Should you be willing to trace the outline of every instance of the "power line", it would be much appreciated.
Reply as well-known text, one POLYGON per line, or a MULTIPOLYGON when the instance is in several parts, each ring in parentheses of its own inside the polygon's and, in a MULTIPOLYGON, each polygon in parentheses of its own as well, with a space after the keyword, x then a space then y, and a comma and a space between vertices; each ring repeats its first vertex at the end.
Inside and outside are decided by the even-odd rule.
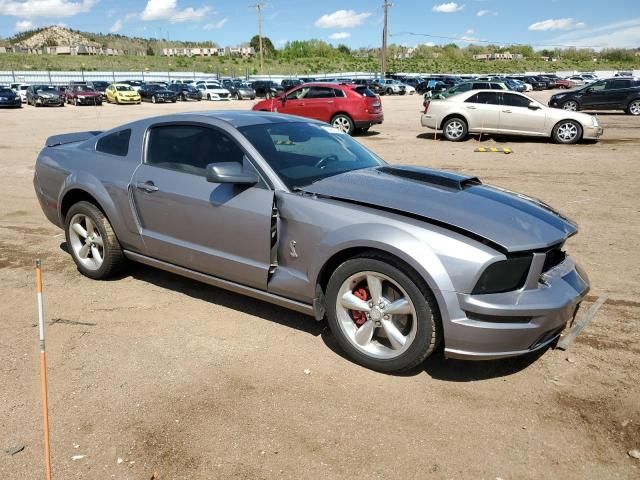
POLYGON ((258 16, 258 24, 259 46, 260 68, 261 74, 263 71, 263 49, 262 26, 262 10, 267 4, 260 2, 250 6, 256 8, 258 16))
POLYGON ((518 42, 509 42, 489 40, 471 39, 467 37, 455 37, 435 35, 423 33, 409 32, 405 31, 389 35, 393 37, 404 36, 408 35, 450 40, 461 41, 468 43, 500 44, 503 45, 526 45, 538 47, 549 47, 572 48, 602 48, 602 45, 584 45, 576 46, 578 45, 555 44, 525 44, 518 42))

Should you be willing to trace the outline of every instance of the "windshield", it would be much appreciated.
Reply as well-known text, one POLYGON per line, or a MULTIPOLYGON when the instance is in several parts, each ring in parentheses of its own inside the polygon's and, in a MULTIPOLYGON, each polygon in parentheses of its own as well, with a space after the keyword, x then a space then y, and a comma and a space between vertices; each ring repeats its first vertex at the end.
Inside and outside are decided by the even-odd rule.
POLYGON ((328 125, 302 122, 287 122, 253 125, 239 128, 240 132, 253 144, 274 171, 290 189, 302 188, 325 178, 349 171, 383 165, 383 161, 348 135, 328 125))
POLYGON ((40 93, 42 92, 47 93, 58 93, 56 88, 52 86, 44 86, 42 87, 37 87, 37 92, 40 93))
POLYGON ((134 90, 131 86, 119 85, 120 86, 116 86, 117 91, 134 91, 134 90))
POLYGON ((0 94, 11 94, 15 93, 10 89, 5 87, 0 87, 0 94))
POLYGON ((108 82, 95 81, 93 84, 94 88, 102 89, 106 88, 109 84, 108 82))
POLYGON ((75 91, 82 92, 94 92, 96 91, 92 88, 87 86, 76 86, 75 89, 75 91))

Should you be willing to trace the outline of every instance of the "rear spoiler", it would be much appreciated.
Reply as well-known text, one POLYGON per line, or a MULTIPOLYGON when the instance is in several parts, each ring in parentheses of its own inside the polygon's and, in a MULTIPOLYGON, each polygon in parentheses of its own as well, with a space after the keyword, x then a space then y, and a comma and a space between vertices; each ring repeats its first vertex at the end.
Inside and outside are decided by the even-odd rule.
POLYGON ((89 139, 102 133, 102 131, 87 131, 81 132, 56 135, 50 137, 46 139, 45 146, 48 147, 53 147, 66 144, 81 142, 89 139))

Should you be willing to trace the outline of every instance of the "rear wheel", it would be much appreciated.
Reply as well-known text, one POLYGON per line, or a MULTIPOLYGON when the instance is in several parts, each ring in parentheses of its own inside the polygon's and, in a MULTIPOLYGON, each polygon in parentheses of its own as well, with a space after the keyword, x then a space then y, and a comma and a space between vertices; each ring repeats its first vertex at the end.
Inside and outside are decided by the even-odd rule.
POLYGON ((336 128, 350 135, 354 133, 354 124, 350 117, 344 114, 335 115, 331 121, 331 125, 336 128))
POLYGON ((84 275, 93 279, 105 279, 117 272, 124 265, 125 259, 120 245, 110 223, 101 210, 91 203, 83 201, 72 206, 66 215, 65 230, 67 246, 78 269, 84 275))
POLYGON ((458 117, 454 117, 449 119, 444 123, 442 127, 443 135, 447 140, 451 141, 456 142, 464 140, 467 136, 468 132, 468 127, 466 121, 458 117))
POLYGON ((555 142, 562 144, 574 144, 578 142, 582 136, 582 128, 579 123, 573 120, 564 120, 559 122, 555 126, 552 133, 552 137, 555 142))
POLYGON ((627 113, 631 115, 637 116, 640 115, 640 99, 635 99, 637 100, 633 100, 628 106, 627 109, 627 113))
POLYGON ((366 367, 385 372, 395 372, 410 369, 422 363, 435 349, 441 334, 438 320, 436 303, 432 294, 416 274, 401 267, 392 258, 374 255, 353 258, 344 262, 333 273, 327 286, 326 301, 328 322, 334 336, 344 351, 356 362, 366 367))
POLYGON ((570 111, 578 111, 579 107, 577 102, 572 100, 571 100, 564 102, 561 107, 565 110, 570 111))
POLYGON ((392 95, 393 94, 393 90, 390 88, 389 87, 386 91, 387 96, 388 95, 392 95))

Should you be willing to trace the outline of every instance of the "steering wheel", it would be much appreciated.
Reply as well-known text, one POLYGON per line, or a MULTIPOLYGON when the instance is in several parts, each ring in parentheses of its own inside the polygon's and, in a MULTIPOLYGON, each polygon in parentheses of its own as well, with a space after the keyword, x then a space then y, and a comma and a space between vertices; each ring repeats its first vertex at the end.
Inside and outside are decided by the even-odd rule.
POLYGON ((330 154, 323 157, 313 166, 316 168, 324 169, 330 162, 337 162, 339 161, 338 157, 334 154, 330 154))

